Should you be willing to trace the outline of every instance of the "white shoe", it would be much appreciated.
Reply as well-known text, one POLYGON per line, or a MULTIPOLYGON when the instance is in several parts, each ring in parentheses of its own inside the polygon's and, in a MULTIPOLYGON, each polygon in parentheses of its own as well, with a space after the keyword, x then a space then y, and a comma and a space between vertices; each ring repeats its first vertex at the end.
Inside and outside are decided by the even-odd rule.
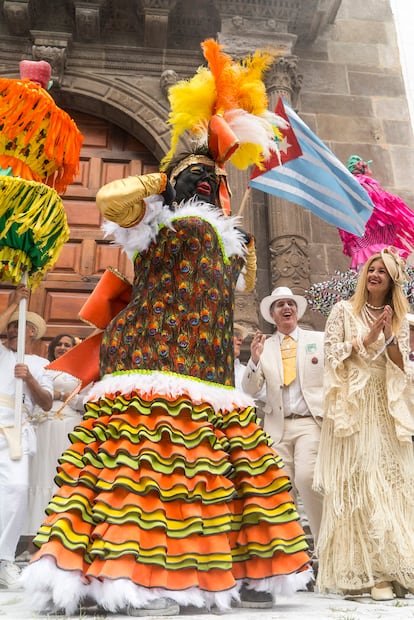
POLYGON ((14 563, 10 561, 6 560, 0 560, 0 588, 6 589, 17 590, 22 589, 20 578, 20 570, 18 566, 14 563))
POLYGON ((392 587, 390 583, 385 582, 379 586, 373 586, 371 589, 371 598, 376 601, 382 601, 393 600, 395 597, 392 587))
POLYGON ((169 616, 178 615, 180 611, 179 605, 174 601, 168 598, 159 598, 138 608, 130 607, 127 610, 127 615, 136 617, 149 616, 169 616))

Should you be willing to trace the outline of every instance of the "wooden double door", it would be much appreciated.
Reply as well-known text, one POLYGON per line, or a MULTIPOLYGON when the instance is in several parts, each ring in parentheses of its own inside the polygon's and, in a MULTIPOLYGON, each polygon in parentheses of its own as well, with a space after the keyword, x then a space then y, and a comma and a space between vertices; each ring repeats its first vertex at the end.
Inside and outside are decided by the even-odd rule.
MULTIPOLYGON (((158 170, 158 162, 145 146, 118 127, 101 119, 68 110, 83 135, 83 143, 79 175, 68 188, 63 199, 70 229, 70 239, 65 245, 55 265, 31 296, 28 307, 45 318, 48 328, 44 341, 40 343, 38 353, 45 354, 48 341, 63 331, 83 338, 91 334, 92 328, 81 321, 78 316, 79 311, 107 267, 114 267, 131 279, 132 269, 129 260, 122 250, 111 244, 109 239, 104 239, 101 229, 102 219, 95 203, 95 196, 100 187, 111 180, 158 170)), ((10 286, 3 282, 0 289, 0 311, 6 307, 10 293, 10 286)))

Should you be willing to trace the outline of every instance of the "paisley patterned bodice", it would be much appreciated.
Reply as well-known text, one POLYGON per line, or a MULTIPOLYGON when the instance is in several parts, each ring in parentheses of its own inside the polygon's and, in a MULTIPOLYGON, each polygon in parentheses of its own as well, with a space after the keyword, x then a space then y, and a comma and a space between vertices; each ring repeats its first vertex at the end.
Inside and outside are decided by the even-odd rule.
POLYGON ((217 230, 207 221, 195 215, 173 219, 174 230, 167 226, 161 227, 156 240, 143 252, 136 255, 134 262, 134 280, 131 303, 107 326, 103 336, 101 351, 101 375, 119 371, 138 370, 149 371, 154 370, 172 372, 226 385, 234 385, 233 325, 234 291, 238 275, 242 266, 242 258, 236 255, 227 258, 217 230))

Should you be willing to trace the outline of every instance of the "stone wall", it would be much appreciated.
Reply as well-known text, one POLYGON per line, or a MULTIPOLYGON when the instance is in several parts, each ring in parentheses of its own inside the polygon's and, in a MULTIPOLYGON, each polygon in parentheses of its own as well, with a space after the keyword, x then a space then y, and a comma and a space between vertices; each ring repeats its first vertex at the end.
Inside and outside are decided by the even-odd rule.
MULTIPOLYGON (((351 154, 357 154, 366 160, 372 160, 373 175, 385 189, 400 196, 410 207, 414 207, 414 190, 412 182, 414 170, 414 144, 397 43, 395 25, 388 0, 367 0, 362 3, 351 0, 343 0, 335 20, 313 44, 295 48, 294 52, 299 57, 298 68, 303 77, 298 103, 299 113, 305 121, 344 163, 351 154)), ((312 283, 322 280, 337 269, 346 269, 350 262, 342 253, 336 230, 311 215, 309 219, 309 233, 308 244, 310 264, 310 279, 312 283)), ((308 318, 315 327, 323 327, 324 321, 313 315, 308 318)))

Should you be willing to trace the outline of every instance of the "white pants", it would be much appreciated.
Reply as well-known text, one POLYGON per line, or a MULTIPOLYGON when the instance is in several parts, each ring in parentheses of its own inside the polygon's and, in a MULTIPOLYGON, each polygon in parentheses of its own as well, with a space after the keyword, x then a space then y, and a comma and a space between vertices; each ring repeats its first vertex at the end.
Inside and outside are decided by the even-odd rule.
POLYGON ((23 454, 21 460, 11 460, 9 454, 8 446, 4 436, 1 432, 0 434, 0 560, 5 560, 14 561, 17 545, 22 531, 27 509, 29 480, 29 456, 26 449, 23 454))
POLYGON ((290 478, 293 486, 291 493, 296 503, 296 491, 302 500, 303 507, 308 519, 310 529, 316 546, 322 515, 323 496, 312 489, 314 471, 320 438, 320 428, 312 417, 291 419, 284 419, 284 433, 281 441, 273 446, 276 451, 282 458, 284 462, 284 470, 290 478))

